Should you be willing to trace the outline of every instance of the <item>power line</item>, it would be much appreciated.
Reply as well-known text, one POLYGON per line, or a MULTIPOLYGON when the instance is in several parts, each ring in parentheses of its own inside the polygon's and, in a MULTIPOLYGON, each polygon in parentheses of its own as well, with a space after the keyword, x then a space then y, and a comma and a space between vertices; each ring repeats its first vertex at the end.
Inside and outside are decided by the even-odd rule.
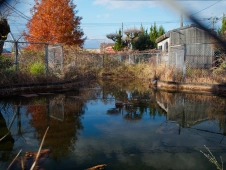
POLYGON ((209 8, 222 1, 223 0, 220 0, 211 5, 197 12, 192 14, 191 16, 193 16, 209 8))
POLYGON ((4 1, 3 4, 11 10, 18 14, 19 16, 27 20, 31 20, 30 19, 29 17, 25 15, 21 12, 12 6, 8 3, 4 1))
MULTIPOLYGON (((145 22, 141 22, 143 21, 137 22, 123 22, 124 27, 126 25, 137 25, 142 23, 142 25, 151 25, 155 23, 158 24, 166 24, 177 23, 180 21, 178 20, 174 20, 170 21, 161 21, 145 22)), ((82 26, 88 26, 86 27, 93 26, 117 26, 121 27, 121 23, 81 23, 82 26)), ((199 19, 200 22, 205 21, 204 17, 203 19, 199 19)), ((190 22, 192 21, 187 21, 190 22)))

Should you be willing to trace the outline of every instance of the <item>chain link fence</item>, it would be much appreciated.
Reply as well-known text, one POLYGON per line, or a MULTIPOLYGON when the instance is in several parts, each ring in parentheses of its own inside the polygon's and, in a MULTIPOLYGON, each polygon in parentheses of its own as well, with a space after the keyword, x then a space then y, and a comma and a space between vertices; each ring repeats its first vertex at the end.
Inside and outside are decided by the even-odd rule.
POLYGON ((172 81, 190 83, 203 83, 207 84, 226 83, 226 50, 215 43, 200 43, 172 46, 171 45, 167 51, 156 50, 144 51, 134 51, 120 52, 112 54, 91 52, 83 50, 68 49, 64 50, 62 46, 43 43, 35 43, 12 41, 5 41, 2 56, 1 54, 0 71, 1 77, 9 82, 16 83, 20 82, 31 83, 37 81, 39 76, 50 76, 49 82, 53 82, 63 78, 65 79, 69 78, 70 79, 77 74, 95 73, 93 70, 104 68, 105 70, 116 69, 121 66, 134 65, 141 63, 149 64, 152 69, 160 80, 165 81, 172 81), (19 72, 20 76, 15 74, 19 72), (22 76, 26 74, 31 76, 22 76))
POLYGON ((65 66, 68 65, 68 67, 74 67, 79 68, 86 67, 107 68, 111 69, 112 68, 116 68, 120 66, 125 65, 143 63, 154 63, 158 62, 157 59, 160 54, 159 52, 119 52, 115 54, 101 53, 97 53, 86 51, 77 51, 75 52, 70 50, 65 52, 66 54, 65 58, 68 60, 64 62, 65 66))
POLYGON ((1 83, 3 86, 7 82, 12 84, 17 83, 25 83, 25 84, 29 83, 38 82, 36 78, 43 76, 45 77, 49 75, 56 75, 62 71, 63 61, 63 47, 61 46, 52 45, 44 43, 31 43, 27 42, 9 41, 4 41, 3 51, 0 57, 0 74, 2 78, 1 83))
POLYGON ((159 56, 157 64, 161 65, 165 64, 167 70, 172 72, 172 81, 182 82, 189 83, 206 83, 211 84, 222 83, 226 82, 225 74, 226 76, 226 65, 225 61, 226 57, 226 50, 218 45, 217 43, 195 43, 193 44, 180 45, 174 46, 170 46, 169 51, 162 52, 159 56))

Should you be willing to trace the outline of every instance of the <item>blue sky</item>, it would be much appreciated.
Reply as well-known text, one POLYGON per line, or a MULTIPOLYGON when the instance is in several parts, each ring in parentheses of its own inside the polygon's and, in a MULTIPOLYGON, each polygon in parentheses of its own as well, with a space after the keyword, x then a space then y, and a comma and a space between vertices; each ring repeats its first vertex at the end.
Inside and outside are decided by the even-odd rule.
MULTIPOLYGON (((114 33, 120 29, 123 22, 123 29, 125 30, 131 28, 140 28, 141 23, 148 31, 155 21, 158 26, 162 25, 167 31, 180 27, 180 15, 178 11, 172 8, 173 7, 164 1, 128 1, 106 0, 74 0, 74 3, 77 5, 76 10, 78 10, 77 15, 83 17, 81 26, 87 38, 85 45, 86 48, 98 48, 99 43, 108 42, 110 41, 106 38, 106 34, 110 33, 114 33)), ((184 7, 188 11, 192 14, 197 13, 194 16, 201 20, 205 24, 211 28, 211 20, 208 20, 208 18, 215 17, 221 18, 224 11, 226 13, 226 0, 216 0, 210 1, 203 0, 197 1, 194 0, 190 1, 175 1, 184 7)), ((20 4, 16 6, 16 9, 22 12, 25 16, 31 17, 30 10, 34 3, 34 0, 21 0, 20 4)), ((26 29, 25 25, 28 21, 24 19, 17 19, 11 21, 11 29, 13 34, 18 34, 26 29)), ((192 23, 186 18, 184 18, 184 25, 188 25, 192 23)), ((219 27, 221 23, 221 20, 217 20, 217 23, 215 24, 215 28, 219 27)))

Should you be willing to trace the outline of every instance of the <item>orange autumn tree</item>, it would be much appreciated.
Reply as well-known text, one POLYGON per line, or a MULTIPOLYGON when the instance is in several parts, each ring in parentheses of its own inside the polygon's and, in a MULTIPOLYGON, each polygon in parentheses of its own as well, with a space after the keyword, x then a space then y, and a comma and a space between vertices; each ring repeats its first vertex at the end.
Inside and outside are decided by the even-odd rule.
POLYGON ((80 23, 83 18, 75 15, 79 11, 75 10, 76 6, 71 0, 57 0, 59 1, 51 0, 35 0, 35 6, 31 9, 32 19, 27 23, 28 32, 24 32, 24 35, 27 41, 32 42, 43 42, 47 43, 54 44, 58 43, 66 45, 76 45, 80 47, 84 44, 85 38, 82 38, 84 34, 80 27, 80 23))

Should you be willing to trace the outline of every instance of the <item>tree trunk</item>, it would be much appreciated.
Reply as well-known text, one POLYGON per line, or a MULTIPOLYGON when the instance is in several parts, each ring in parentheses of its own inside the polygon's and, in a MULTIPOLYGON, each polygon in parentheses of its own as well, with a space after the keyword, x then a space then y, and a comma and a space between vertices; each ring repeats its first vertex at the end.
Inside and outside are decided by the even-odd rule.
POLYGON ((7 36, 10 31, 10 27, 7 21, 7 19, 1 19, 0 22, 0 41, 1 39, 0 44, 0 55, 1 55, 3 51, 4 41, 5 40, 7 39, 7 36))

